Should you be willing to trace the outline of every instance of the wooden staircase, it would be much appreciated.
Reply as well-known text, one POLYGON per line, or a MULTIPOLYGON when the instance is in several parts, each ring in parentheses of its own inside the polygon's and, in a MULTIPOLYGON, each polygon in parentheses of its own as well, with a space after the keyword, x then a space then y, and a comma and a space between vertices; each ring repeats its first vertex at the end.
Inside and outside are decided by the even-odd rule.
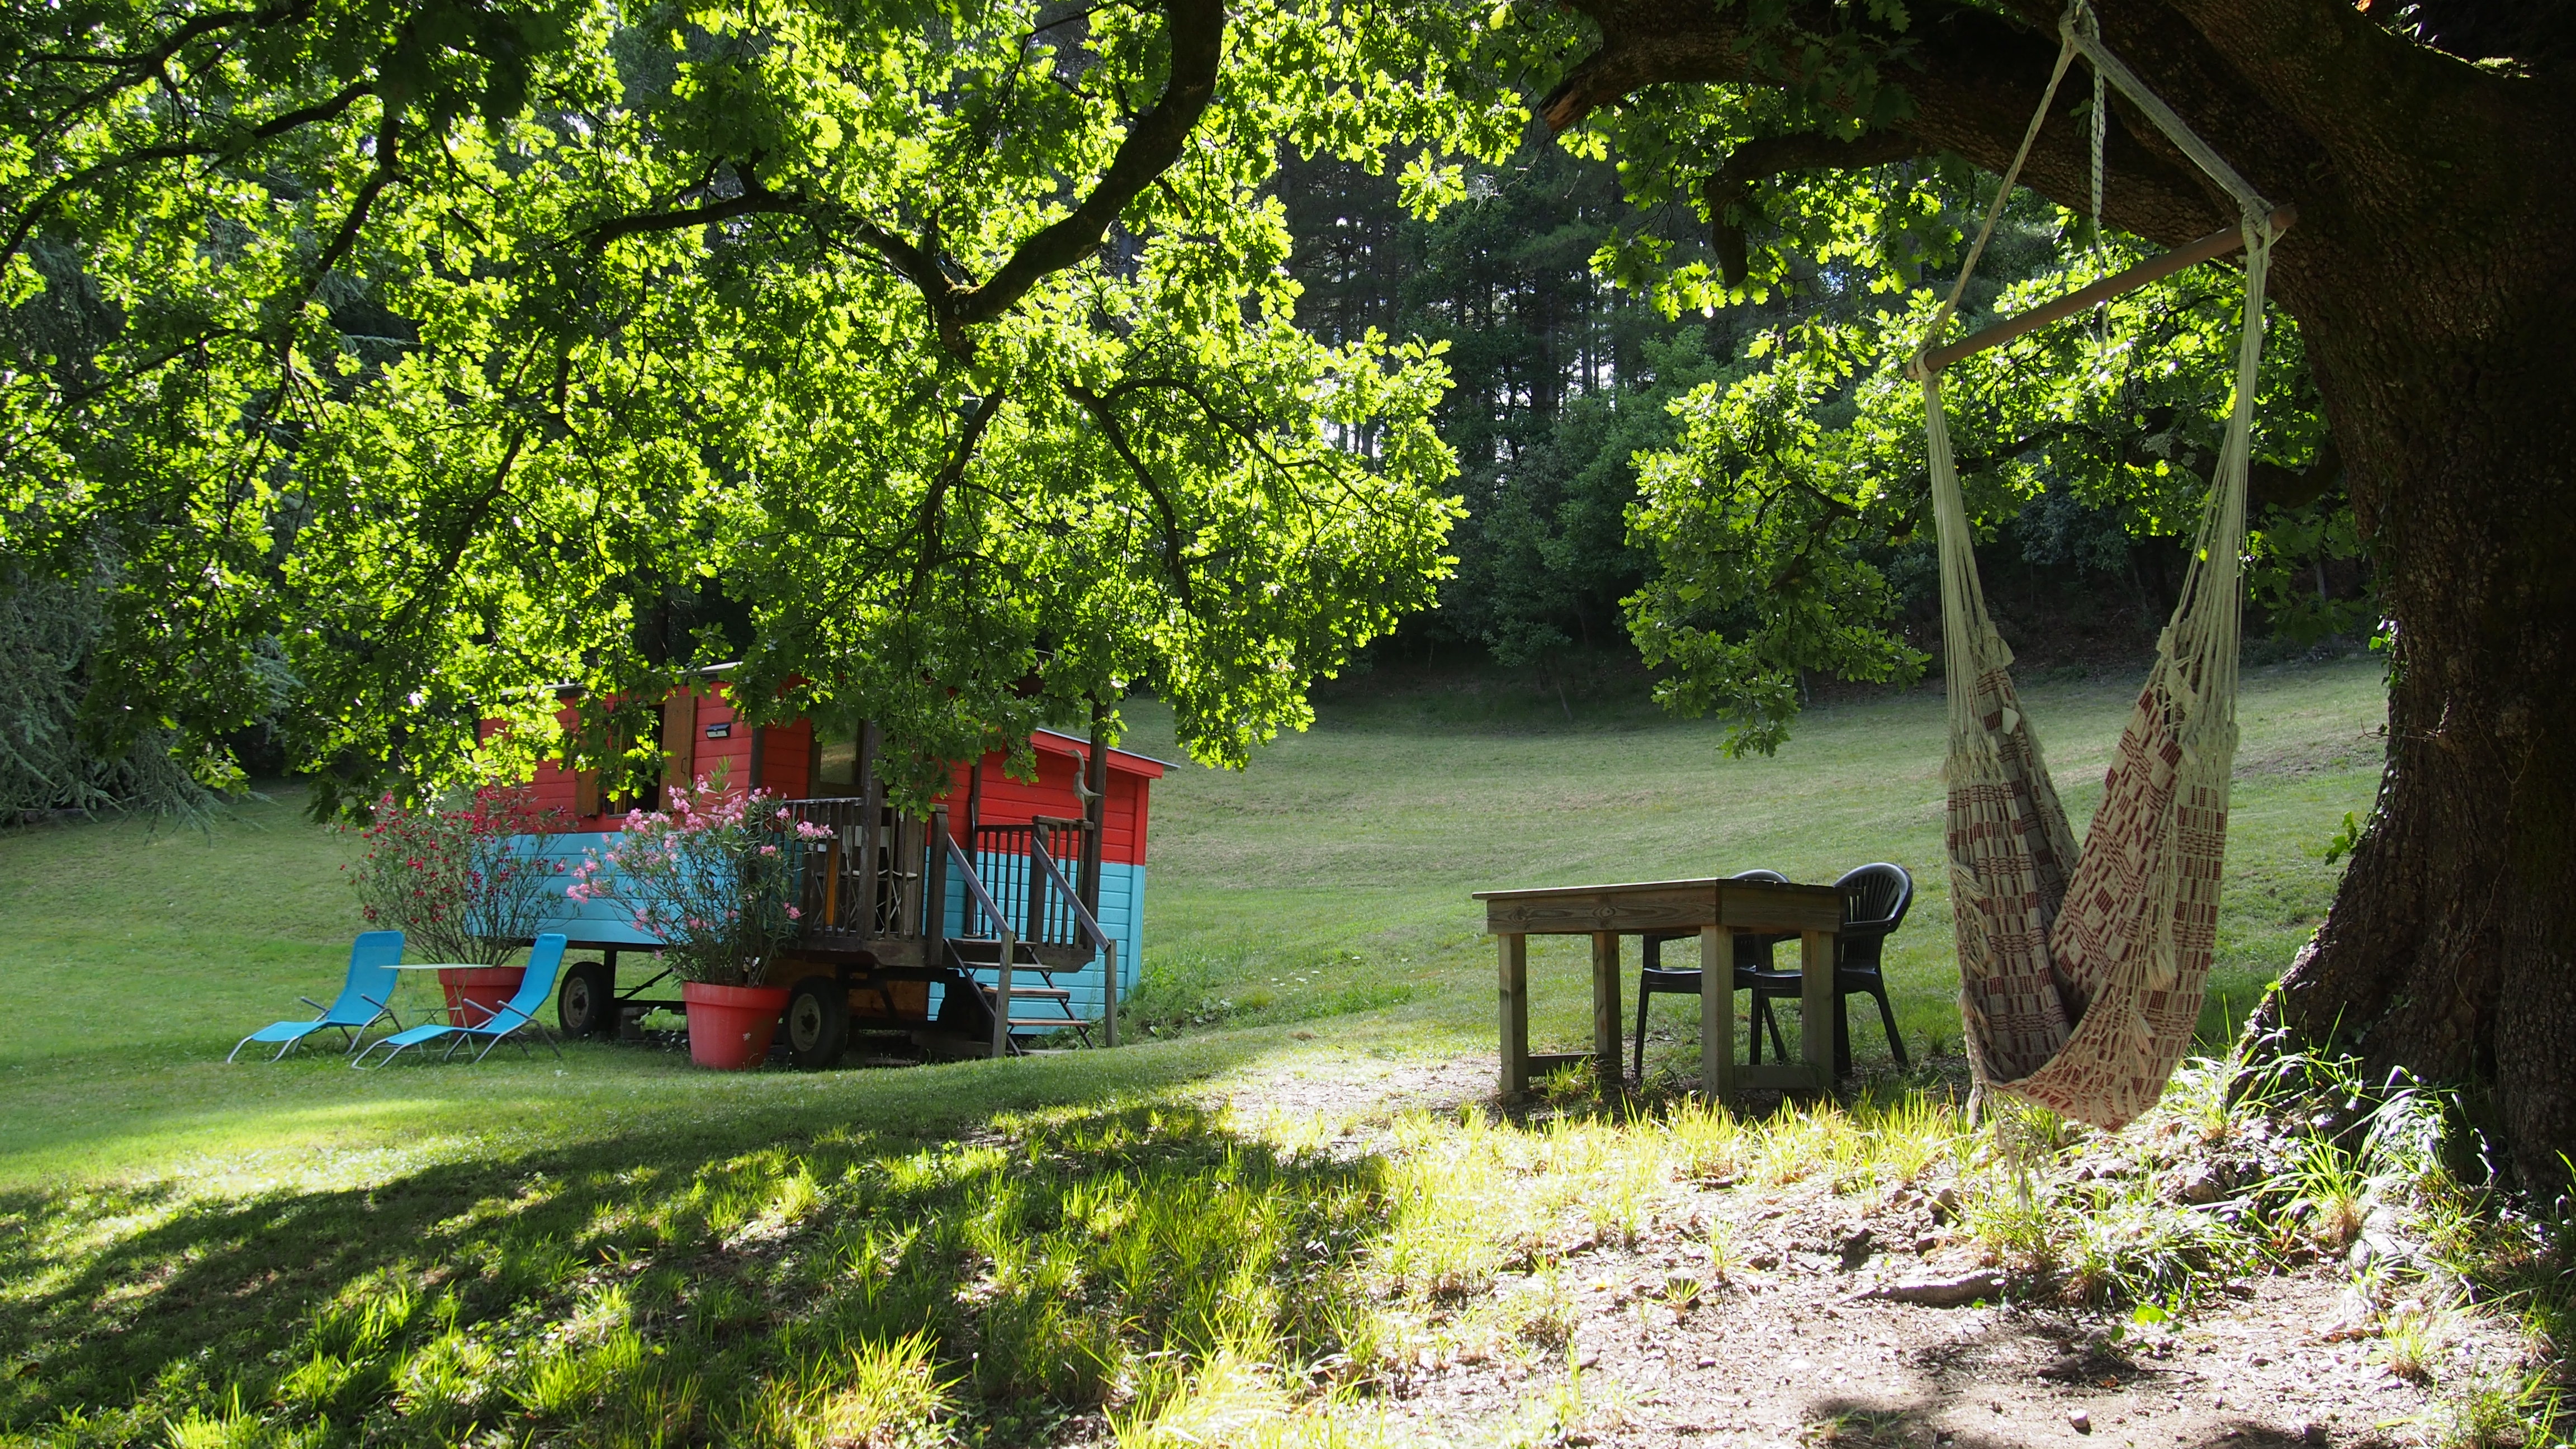
POLYGON ((1108 1045, 1116 1045, 1117 943, 1106 935, 1047 850, 1047 833, 1043 825, 1027 832, 1024 877, 1003 893, 1027 908, 1017 919, 997 902, 969 855, 947 833, 943 811, 931 835, 934 878, 952 871, 965 888, 965 934, 939 938, 940 961, 956 969, 961 983, 973 983, 983 1029, 970 1049, 952 1032, 930 1046, 960 1054, 988 1056, 1025 1055, 1022 1034, 1070 1031, 1085 1048, 1094 1045, 1090 1024, 1075 1012, 1071 991, 1055 982, 1056 970, 1077 969, 1099 951, 1105 968, 1101 1029, 1108 1045), (992 974, 990 983, 979 979, 978 972, 992 974))
POLYGON ((1008 981, 1009 1007, 1001 1035, 1006 1054, 1023 1056, 1028 1050, 1017 1041, 1022 1033, 1071 1031, 1085 1048, 1094 1045, 1089 1023, 1074 1012, 1071 990, 1056 984, 1053 973, 1037 947, 1025 941, 1012 941, 1012 970, 1006 974, 999 971, 1001 938, 948 938, 945 943, 951 963, 975 985, 988 1022, 996 1012, 1002 981, 1008 981), (997 981, 989 984, 974 978, 977 972, 995 972, 997 981), (1034 973, 1035 983, 1021 973, 1034 973))

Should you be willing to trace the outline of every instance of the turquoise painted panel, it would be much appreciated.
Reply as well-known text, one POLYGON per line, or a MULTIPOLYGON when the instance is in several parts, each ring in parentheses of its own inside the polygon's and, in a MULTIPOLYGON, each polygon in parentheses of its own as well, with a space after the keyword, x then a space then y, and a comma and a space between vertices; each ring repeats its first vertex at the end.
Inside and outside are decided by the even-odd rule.
MULTIPOLYGON (((596 900, 577 902, 561 897, 561 887, 556 887, 557 898, 540 931, 560 931, 577 942, 659 947, 660 939, 634 928, 631 908, 611 901, 596 900)), ((513 838, 522 852, 561 863, 565 872, 560 879, 568 886, 571 870, 593 852, 604 853, 617 832, 587 832, 545 835, 524 835, 513 838)))

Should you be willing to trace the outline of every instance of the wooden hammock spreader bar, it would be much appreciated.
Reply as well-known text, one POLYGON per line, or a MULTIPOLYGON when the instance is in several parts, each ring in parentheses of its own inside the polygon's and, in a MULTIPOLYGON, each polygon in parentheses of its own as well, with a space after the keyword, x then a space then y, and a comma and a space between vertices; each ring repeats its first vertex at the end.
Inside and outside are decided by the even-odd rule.
MULTIPOLYGON (((1935 373, 1958 361, 2162 279, 2195 264, 2234 252, 2245 244, 2241 227, 2220 230, 2024 313, 2019 314, 1956 343, 1930 350, 1923 358, 1925 367, 1935 373)), ((2276 238, 2296 223, 2296 206, 2283 206, 2270 213, 2269 223, 2276 238)))

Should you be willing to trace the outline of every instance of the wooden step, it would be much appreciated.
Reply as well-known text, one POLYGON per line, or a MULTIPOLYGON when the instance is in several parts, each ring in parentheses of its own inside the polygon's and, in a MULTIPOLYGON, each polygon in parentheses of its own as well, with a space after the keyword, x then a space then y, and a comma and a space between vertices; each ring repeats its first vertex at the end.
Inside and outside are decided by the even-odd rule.
MULTIPOLYGON (((1013 960, 1016 968, 1074 969, 1090 959, 1096 952, 1065 945, 1045 945, 1021 939, 1015 941, 1013 960)), ((954 952, 958 963, 981 970, 994 970, 998 957, 998 942, 991 938, 968 938, 950 937, 946 943, 954 952)))
MULTIPOLYGON (((1069 989, 1049 986, 1023 987, 1015 983, 1011 991, 1013 1000, 1036 999, 1069 1000, 1071 993, 1069 989)), ((988 1000, 993 996, 995 988, 989 985, 983 985, 979 988, 988 1000)))
POLYGON ((1056 1017, 1052 1018, 1021 1019, 1015 1017, 1006 1024, 1011 1028, 1040 1028, 1059 1030, 1088 1025, 1088 1023, 1072 1017, 1056 1017))

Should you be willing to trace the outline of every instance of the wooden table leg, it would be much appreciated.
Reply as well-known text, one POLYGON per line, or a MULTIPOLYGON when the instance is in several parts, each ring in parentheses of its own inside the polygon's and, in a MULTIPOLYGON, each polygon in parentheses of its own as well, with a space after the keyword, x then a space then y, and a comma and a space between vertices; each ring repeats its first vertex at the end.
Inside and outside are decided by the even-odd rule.
POLYGON ((1835 1083, 1832 1038, 1834 935, 1828 932, 1809 930, 1801 934, 1801 1053, 1803 1061, 1815 1072, 1817 1090, 1830 1093, 1835 1083))
POLYGON ((1620 938, 1617 932, 1595 932, 1592 937, 1592 956, 1594 1011, 1594 1042, 1598 1080, 1606 1087, 1624 1083, 1622 1055, 1623 1025, 1620 1014, 1620 938))
POLYGON ((1519 1101, 1526 1092, 1528 1067, 1526 936, 1518 934, 1499 935, 1500 1097, 1506 1103, 1519 1101))
POLYGON ((1731 932, 1720 926, 1705 926, 1699 931, 1701 986, 1702 1081, 1704 1094, 1720 1102, 1732 1102, 1734 1092, 1735 1059, 1732 1051, 1733 1004, 1731 932))

